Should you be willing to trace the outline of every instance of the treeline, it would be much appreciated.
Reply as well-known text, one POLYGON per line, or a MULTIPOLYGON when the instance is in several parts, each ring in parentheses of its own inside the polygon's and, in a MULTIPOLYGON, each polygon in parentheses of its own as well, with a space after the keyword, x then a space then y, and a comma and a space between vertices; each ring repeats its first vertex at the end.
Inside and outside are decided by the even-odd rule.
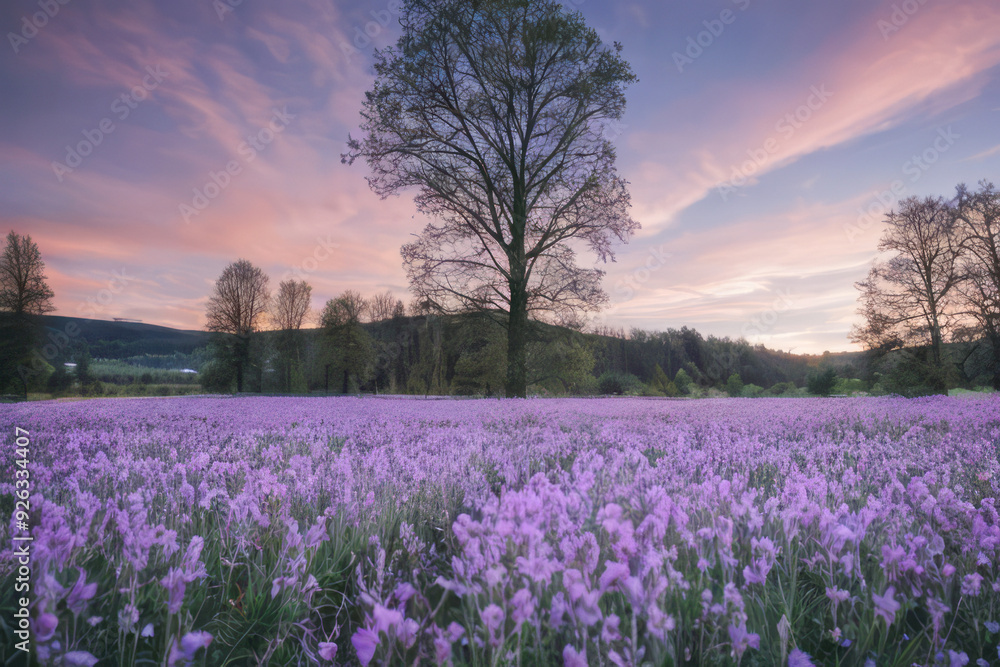
MULTIPOLYGON (((506 333, 500 318, 484 312, 444 316, 420 311, 419 305, 404 310, 400 301, 385 319, 373 319, 359 294, 350 291, 327 304, 319 328, 290 331, 259 331, 250 338, 242 391, 272 393, 368 393, 503 396, 506 364, 506 333)), ((739 396, 744 386, 767 391, 777 386, 779 395, 805 386, 821 366, 834 367, 832 357, 810 357, 777 352, 739 340, 703 336, 689 328, 656 333, 607 330, 589 333, 532 321, 528 345, 528 381, 531 394, 554 395, 623 394, 673 396, 698 394, 710 389, 733 393, 733 377, 739 380, 739 396)), ((220 339, 212 345, 211 361, 202 369, 201 384, 207 391, 236 392, 236 374, 232 348, 220 339)), ((854 369, 840 364, 839 374, 850 377, 854 369)))

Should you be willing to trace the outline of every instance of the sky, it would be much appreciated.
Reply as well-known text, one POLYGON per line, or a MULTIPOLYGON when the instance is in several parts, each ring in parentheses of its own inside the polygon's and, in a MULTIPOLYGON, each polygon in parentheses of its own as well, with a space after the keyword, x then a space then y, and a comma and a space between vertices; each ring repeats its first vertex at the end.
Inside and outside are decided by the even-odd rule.
MULTIPOLYGON (((0 10, 0 227, 33 237, 45 261, 57 314, 108 319, 119 317, 186 329, 202 328, 213 284, 228 263, 243 257, 267 271, 273 288, 281 279, 302 278, 312 284, 314 309, 348 288, 369 295, 387 290, 410 301, 398 248, 426 225, 408 193, 382 200, 367 188, 365 164, 342 165, 348 133, 358 134, 360 104, 373 81, 373 51, 398 39, 400 0, 175 0, 7 0, 0 10)), ((628 108, 621 122, 605 130, 617 146, 619 171, 630 183, 633 216, 643 227, 603 270, 611 302, 592 325, 658 331, 685 326, 797 353, 850 350, 849 329, 858 319, 856 281, 863 279, 877 252, 884 214, 906 196, 951 196, 957 184, 1000 179, 1000 4, 993 0, 842 0, 820 3, 785 0, 710 0, 699 2, 564 0, 608 43, 619 41, 639 80, 627 90, 628 108)))

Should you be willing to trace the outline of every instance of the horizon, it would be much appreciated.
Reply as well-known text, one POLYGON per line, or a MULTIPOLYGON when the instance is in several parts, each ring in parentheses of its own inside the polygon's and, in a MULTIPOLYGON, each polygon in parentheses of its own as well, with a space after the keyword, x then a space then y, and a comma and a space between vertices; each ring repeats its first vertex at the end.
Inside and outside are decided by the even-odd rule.
MULTIPOLYGON (((382 201, 366 186, 367 166, 339 164, 348 132, 357 135, 363 92, 370 87, 373 49, 395 43, 399 2, 312 2, 274 8, 240 0, 174 4, 17 1, 0 10, 5 36, 0 76, 6 95, 0 144, 0 222, 39 244, 59 316, 130 319, 182 330, 204 330, 206 302, 223 267, 242 256, 266 270, 273 291, 283 276, 303 277, 313 285, 313 309, 349 288, 368 296, 387 290, 410 302, 398 248, 426 224, 408 194, 382 201)), ((616 245, 617 264, 601 265, 611 303, 594 324, 657 331, 688 326, 704 336, 737 338, 799 355, 859 350, 846 339, 858 304, 853 282, 863 279, 877 252, 882 216, 905 196, 951 196, 956 185, 1000 178, 1000 6, 985 0, 968 0, 938 5, 924 0, 808 6, 752 0, 720 0, 692 6, 662 7, 648 0, 615 6, 570 0, 606 43, 619 42, 640 80, 626 91, 629 106, 621 125, 606 128, 618 149, 618 170, 631 184, 632 216, 644 226, 628 245, 616 245)))

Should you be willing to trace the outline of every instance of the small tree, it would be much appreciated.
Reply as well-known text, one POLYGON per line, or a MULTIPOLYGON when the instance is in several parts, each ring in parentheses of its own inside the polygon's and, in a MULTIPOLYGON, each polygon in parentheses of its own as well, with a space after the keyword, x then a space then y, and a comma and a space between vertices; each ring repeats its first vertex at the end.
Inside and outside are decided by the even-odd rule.
POLYGON ((321 315, 321 322, 329 349, 328 362, 329 373, 328 377, 341 393, 355 393, 366 383, 373 373, 375 360, 373 345, 370 337, 361 325, 361 318, 366 310, 365 302, 357 292, 348 290, 336 298, 328 301, 321 315))
POLYGON ((371 321, 378 322, 392 319, 402 315, 403 306, 402 301, 396 298, 390 290, 374 295, 368 302, 368 310, 371 321))
POLYGON ((207 312, 207 330, 226 336, 224 341, 231 347, 238 393, 243 391, 245 370, 249 363, 251 335, 260 329, 269 304, 270 296, 268 285, 269 279, 263 271, 243 258, 225 268, 216 283, 213 296, 209 300, 207 312))
POLYGON ((91 357, 88 346, 84 344, 81 350, 75 357, 75 375, 76 379, 79 384, 82 391, 95 380, 90 371, 90 367, 91 357))
POLYGON ((733 373, 728 379, 726 385, 726 391, 730 397, 740 397, 743 391, 744 385, 743 381, 738 373, 733 373))
POLYGON ((300 330, 309 316, 312 287, 304 281, 298 281, 291 279, 280 283, 279 288, 271 304, 270 313, 274 328, 280 331, 296 331, 300 330))
POLYGON ((835 369, 831 368, 827 368, 809 376, 807 383, 807 391, 812 394, 825 397, 829 396, 836 385, 838 377, 835 369))
POLYGON ((693 382, 687 372, 683 369, 679 369, 674 379, 674 383, 681 394, 688 394, 693 382))
POLYGON ((295 393, 304 393, 304 383, 301 365, 301 328, 309 316, 312 287, 304 281, 288 280, 280 283, 278 291, 271 305, 271 317, 273 327, 278 330, 277 337, 277 364, 280 377, 280 383, 284 391, 295 393))

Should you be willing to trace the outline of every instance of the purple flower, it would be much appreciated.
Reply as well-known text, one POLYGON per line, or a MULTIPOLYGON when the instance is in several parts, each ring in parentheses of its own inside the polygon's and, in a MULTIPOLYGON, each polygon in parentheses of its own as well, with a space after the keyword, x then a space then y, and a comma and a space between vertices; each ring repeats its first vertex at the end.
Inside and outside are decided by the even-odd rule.
POLYGON ((567 644, 563 651, 564 667, 588 667, 585 653, 578 653, 573 646, 567 644))
POLYGON ((58 618, 54 615, 50 613, 43 613, 35 620, 35 636, 38 641, 45 642, 52 638, 58 625, 58 618))
POLYGON ((902 605, 894 599, 895 591, 894 586, 889 586, 881 597, 873 593, 872 598, 875 608, 875 614, 882 617, 885 620, 887 627, 892 624, 895 619, 895 615, 902 605))
POLYGON ((789 655, 788 660, 788 667, 815 667, 810 655, 795 647, 789 655))
POLYGON ((517 629, 525 622, 534 614, 535 606, 535 600, 529 589, 523 588, 517 591, 511 598, 511 603, 513 609, 511 614, 517 629))
POLYGON ((619 630, 620 626, 620 618, 616 615, 612 614, 607 616, 604 622, 601 634, 602 642, 609 643, 619 640, 621 637, 619 630))
POLYGON ((362 665, 367 666, 371 661, 374 656, 379 640, 377 633, 365 628, 361 628, 351 637, 351 641, 362 665))
POLYGON ((435 658, 438 665, 446 665, 451 663, 452 643, 442 630, 438 626, 433 626, 433 630, 435 637, 433 642, 435 653, 435 658))
POLYGON ((602 593, 613 587, 620 587, 623 583, 630 575, 630 570, 628 565, 611 561, 605 561, 605 570, 599 580, 599 586, 602 593))
POLYGON ((981 586, 983 578, 979 573, 974 572, 965 576, 961 588, 961 594, 975 597, 979 595, 981 591, 981 586))
POLYGON ((66 666, 71 667, 92 667, 98 662, 98 658, 85 651, 72 651, 63 655, 63 661, 66 666))
POLYGON ((208 647, 214 639, 210 633, 202 631, 193 631, 188 633, 181 638, 180 646, 186 660, 193 660, 195 654, 199 649, 208 647))
POLYGON ((182 606, 185 593, 186 585, 183 572, 175 568, 170 568, 167 575, 160 582, 163 587, 167 589, 168 593, 168 612, 174 614, 179 612, 182 606))
POLYGON ((772 567, 762 559, 754 559, 750 564, 744 567, 743 571, 743 575, 748 585, 757 584, 764 584, 767 579, 767 575, 772 567))
POLYGON ((949 667, 963 667, 968 664, 970 659, 965 652, 956 652, 952 650, 948 650, 949 662, 949 667))
POLYGON ((647 630, 654 636, 665 642, 669 632, 675 629, 676 623, 673 617, 664 613, 656 604, 651 604, 647 610, 647 615, 649 620, 647 630))
POLYGON ((321 515, 314 525, 310 527, 306 534, 304 541, 304 546, 306 550, 310 550, 316 547, 323 542, 330 540, 329 535, 325 525, 326 517, 321 515))
POLYGON ((396 600, 401 604, 405 604, 412 596, 416 594, 416 590, 411 583, 403 582, 397 586, 393 594, 396 600))
POLYGON ((324 660, 329 661, 333 661, 337 653, 337 644, 332 642, 319 642, 319 656, 324 660))
POLYGON ((760 638, 758 634, 754 633, 748 633, 744 624, 738 625, 729 625, 728 632, 734 652, 738 655, 742 655, 748 648, 759 649, 760 638))
POLYGON ((499 646, 501 642, 500 635, 502 632, 505 616, 503 610, 495 604, 489 604, 481 613, 482 619, 490 636, 490 644, 495 647, 499 646))
POLYGON ((377 633, 384 633, 389 637, 398 637, 401 633, 404 618, 402 613, 399 610, 389 609, 380 604, 376 604, 372 613, 372 617, 375 621, 374 630, 377 633))
POLYGON ((86 584, 86 573, 82 568, 78 568, 79 574, 78 579, 70 591, 66 601, 67 606, 75 616, 81 614, 84 610, 88 601, 93 598, 97 591, 97 587, 96 583, 86 584))

